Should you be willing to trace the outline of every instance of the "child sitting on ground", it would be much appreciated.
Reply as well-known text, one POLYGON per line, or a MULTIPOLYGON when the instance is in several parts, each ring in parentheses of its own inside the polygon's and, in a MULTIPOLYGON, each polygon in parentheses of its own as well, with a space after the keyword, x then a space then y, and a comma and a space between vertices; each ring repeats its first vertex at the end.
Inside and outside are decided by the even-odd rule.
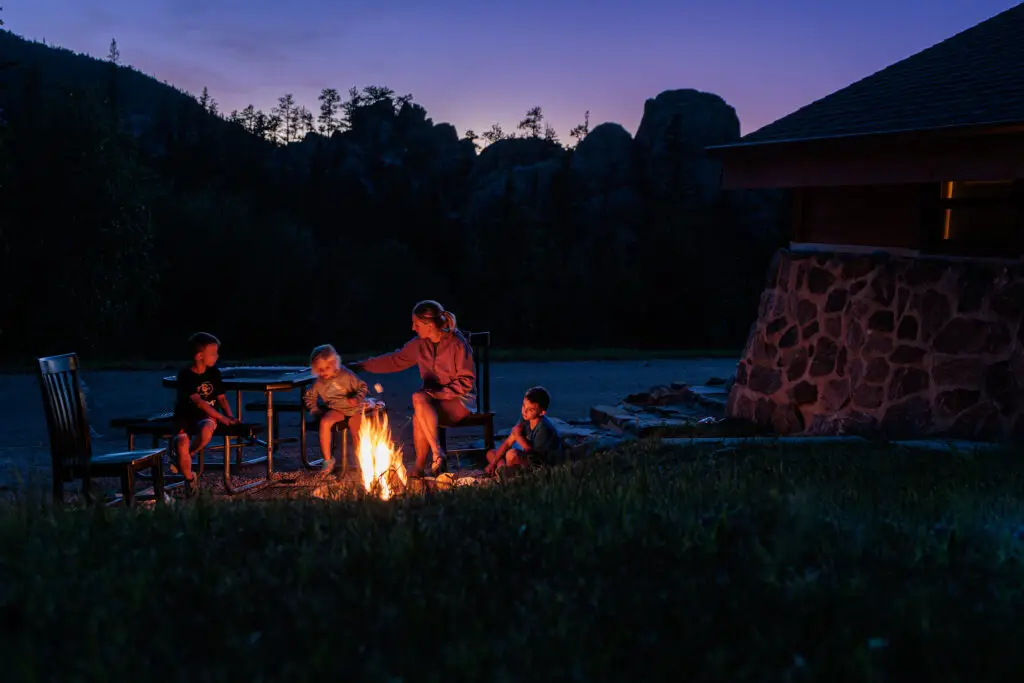
POLYGON ((555 426, 546 414, 550 404, 550 394, 543 386, 534 386, 526 391, 521 408, 521 419, 515 426, 508 437, 498 448, 487 452, 488 464, 485 469, 486 474, 496 474, 502 467, 554 465, 560 462, 562 453, 561 441, 555 426))
POLYGON ((347 420, 350 434, 358 434, 363 406, 368 392, 367 384, 351 371, 341 365, 341 358, 332 345, 327 344, 316 347, 311 353, 310 363, 317 380, 304 391, 302 399, 311 417, 319 418, 319 437, 323 460, 322 471, 329 474, 333 471, 334 465, 331 446, 333 425, 347 420), (319 406, 318 401, 323 401, 324 407, 319 406))
POLYGON ((179 372, 177 376, 174 415, 175 436, 174 443, 177 460, 177 469, 186 479, 189 496, 194 496, 198 491, 199 482, 191 467, 192 457, 210 442, 218 423, 226 425, 238 424, 239 420, 233 417, 231 409, 225 395, 221 373, 215 366, 219 358, 219 340, 213 335, 203 332, 197 332, 188 339, 192 356, 192 364, 179 372), (190 445, 190 435, 193 439, 190 445))

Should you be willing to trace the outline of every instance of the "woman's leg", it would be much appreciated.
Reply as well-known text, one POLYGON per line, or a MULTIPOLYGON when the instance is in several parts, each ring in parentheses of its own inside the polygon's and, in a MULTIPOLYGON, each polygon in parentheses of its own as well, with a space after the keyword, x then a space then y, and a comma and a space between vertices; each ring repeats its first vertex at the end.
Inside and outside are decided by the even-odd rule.
POLYGON ((414 412, 413 421, 413 431, 416 459, 415 472, 422 473, 426 466, 428 454, 432 452, 436 455, 440 452, 440 446, 438 434, 438 417, 434 402, 427 394, 421 391, 413 393, 412 400, 414 412))
MULTIPOLYGON (((453 425, 458 423, 470 414, 469 410, 460 399, 451 399, 437 402, 436 408, 439 424, 447 426, 453 425)), ((440 447, 439 438, 437 440, 438 444, 433 465, 435 469, 439 466, 443 464, 443 459, 446 455, 440 447)), ((439 432, 435 427, 435 435, 439 432)))

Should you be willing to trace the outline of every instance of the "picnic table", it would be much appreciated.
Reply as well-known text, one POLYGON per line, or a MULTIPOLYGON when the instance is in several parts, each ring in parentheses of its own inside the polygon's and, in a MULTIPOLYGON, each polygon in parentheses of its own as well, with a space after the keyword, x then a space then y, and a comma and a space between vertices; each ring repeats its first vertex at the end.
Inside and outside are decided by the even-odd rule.
MULTIPOLYGON (((266 478, 237 488, 232 487, 234 493, 262 487, 270 483, 273 471, 273 455, 275 448, 273 392, 290 391, 303 388, 315 380, 315 376, 310 367, 296 366, 236 366, 222 368, 221 373, 225 390, 235 392, 236 398, 235 416, 241 420, 243 409, 242 393, 246 391, 264 393, 266 408, 266 442, 256 439, 256 442, 266 446, 266 456, 242 463, 251 465, 265 459, 266 465, 266 478)), ((161 381, 165 388, 176 388, 177 382, 176 376, 167 376, 161 381)), ((225 483, 230 481, 230 458, 224 457, 225 483)))

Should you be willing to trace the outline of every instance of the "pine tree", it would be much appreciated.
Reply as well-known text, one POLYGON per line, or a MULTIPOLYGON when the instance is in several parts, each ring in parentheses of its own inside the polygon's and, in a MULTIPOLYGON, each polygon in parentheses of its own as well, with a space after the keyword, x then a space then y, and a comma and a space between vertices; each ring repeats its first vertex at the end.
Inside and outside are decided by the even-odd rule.
POLYGON ((536 106, 528 110, 524 119, 519 122, 518 129, 524 131, 528 137, 539 138, 544 130, 542 107, 536 106))
POLYGON ((318 98, 320 105, 320 112, 317 119, 318 129, 321 134, 329 137, 332 133, 340 128, 340 122, 338 116, 341 106, 341 99, 337 89, 331 88, 324 88, 321 92, 318 98))
POLYGON ((578 146, 581 141, 589 134, 589 110, 587 110, 584 115, 584 122, 574 127, 569 134, 575 141, 574 147, 578 146))

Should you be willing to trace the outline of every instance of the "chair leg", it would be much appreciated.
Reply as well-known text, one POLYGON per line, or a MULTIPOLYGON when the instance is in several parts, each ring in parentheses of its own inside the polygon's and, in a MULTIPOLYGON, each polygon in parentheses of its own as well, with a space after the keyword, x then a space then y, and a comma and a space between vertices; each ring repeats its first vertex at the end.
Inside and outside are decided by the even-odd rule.
POLYGON ((164 505, 164 484, 163 475, 162 458, 154 456, 152 468, 152 474, 154 493, 157 505, 164 505))
POLYGON ((121 475, 122 491, 122 496, 125 503, 126 507, 132 507, 134 503, 134 473, 131 467, 129 465, 121 475))
POLYGON ((447 443, 446 436, 447 432, 445 426, 438 426, 439 434, 439 441, 442 451, 447 452, 447 443))
POLYGON ((487 450, 493 450, 495 447, 495 433, 493 417, 490 417, 486 422, 484 428, 484 435, 485 445, 487 450))
POLYGON ((85 499, 86 503, 91 505, 93 501, 91 479, 87 474, 83 479, 82 485, 83 497, 85 499))
MULTIPOLYGON (((176 464, 177 453, 175 447, 175 435, 169 435, 167 443, 167 451, 166 456, 167 460, 167 464, 176 464)), ((161 472, 163 469, 163 457, 161 457, 161 472)))
POLYGON ((52 492, 55 505, 56 504, 63 504, 64 501, 63 496, 63 481, 57 473, 55 472, 53 476, 53 488, 52 492))
MULTIPOLYGON (((300 437, 299 435, 301 459, 305 463, 308 457, 306 449, 307 445, 306 422, 306 412, 303 404, 300 408, 299 417, 299 423, 300 437)), ((278 433, 276 428, 274 433, 278 433)))
POLYGON ((348 429, 347 426, 339 430, 339 439, 341 443, 342 475, 343 479, 346 476, 348 468, 348 429))

